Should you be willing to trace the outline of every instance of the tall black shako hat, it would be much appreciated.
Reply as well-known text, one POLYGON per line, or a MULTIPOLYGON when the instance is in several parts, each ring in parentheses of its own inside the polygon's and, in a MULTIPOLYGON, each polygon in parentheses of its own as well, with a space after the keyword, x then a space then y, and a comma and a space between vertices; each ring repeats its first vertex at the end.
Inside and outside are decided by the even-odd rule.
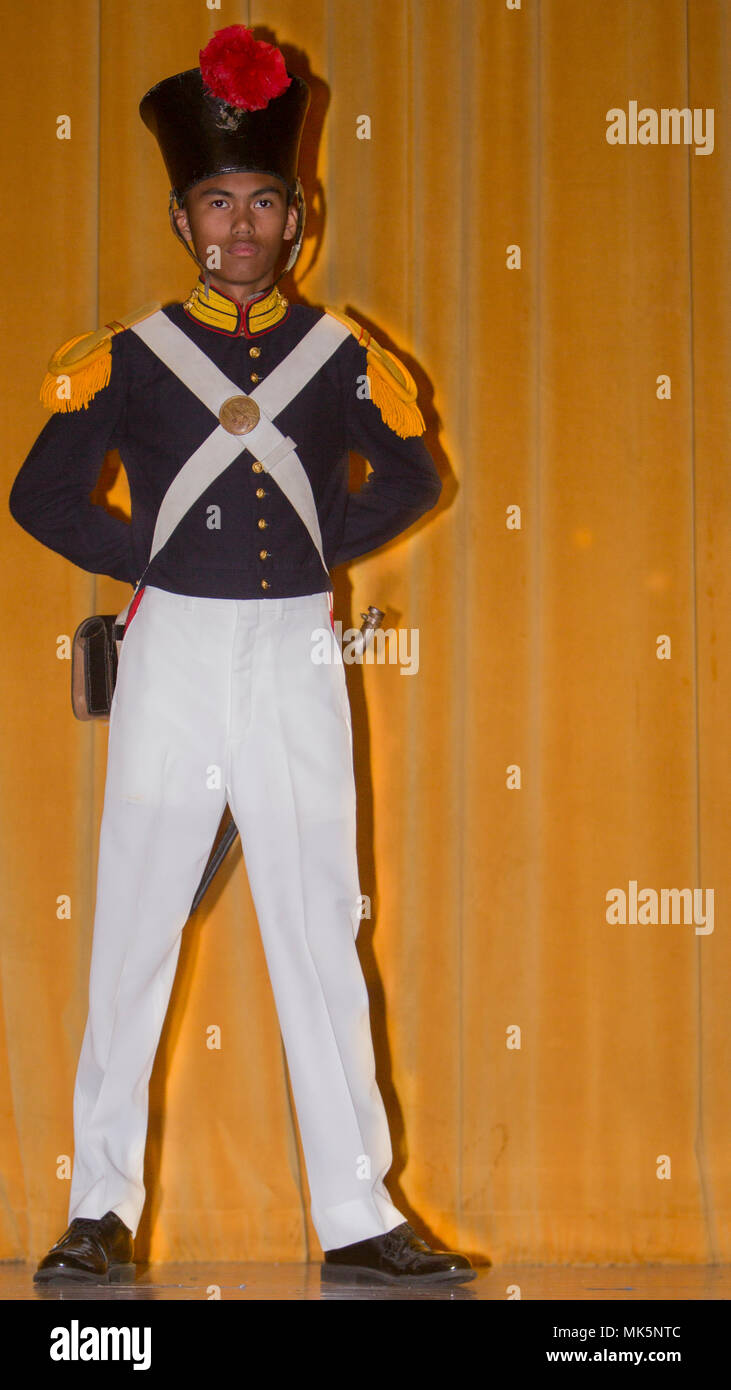
POLYGON ((300 140, 310 99, 309 86, 300 78, 287 71, 282 53, 274 46, 254 38, 252 31, 244 25, 232 25, 217 31, 199 55, 200 66, 162 80, 145 94, 139 108, 142 120, 157 139, 171 183, 169 210, 173 230, 200 265, 189 245, 179 231, 172 215, 174 200, 180 205, 186 193, 198 182, 223 172, 258 171, 279 177, 298 200, 298 224, 289 258, 282 275, 294 265, 301 248, 306 209, 303 189, 297 173, 300 140))

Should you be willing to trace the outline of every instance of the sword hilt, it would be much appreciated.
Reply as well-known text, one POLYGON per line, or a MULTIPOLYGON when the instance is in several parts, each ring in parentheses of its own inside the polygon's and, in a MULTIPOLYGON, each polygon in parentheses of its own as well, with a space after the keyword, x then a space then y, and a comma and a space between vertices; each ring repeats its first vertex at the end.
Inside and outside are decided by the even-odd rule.
POLYGON ((362 638, 360 649, 361 653, 373 638, 373 634, 375 630, 381 623, 385 615, 384 611, 373 605, 369 605, 367 611, 361 613, 360 615, 363 620, 360 630, 362 638))

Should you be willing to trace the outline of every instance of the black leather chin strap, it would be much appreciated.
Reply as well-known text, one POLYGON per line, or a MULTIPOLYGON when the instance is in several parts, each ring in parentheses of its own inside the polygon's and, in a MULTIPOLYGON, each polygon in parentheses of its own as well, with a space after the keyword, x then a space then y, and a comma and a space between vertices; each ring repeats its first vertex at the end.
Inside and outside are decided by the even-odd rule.
MULTIPOLYGON (((296 231, 286 265, 276 278, 265 289, 272 289, 283 276, 293 268, 300 253, 303 240, 306 216, 306 205, 302 183, 297 176, 295 190, 298 206, 296 231)), ((172 188, 169 195, 169 220, 173 231, 204 276, 205 291, 207 296, 210 286, 210 272, 208 267, 200 262, 191 243, 184 237, 177 224, 174 214, 175 204, 181 207, 182 203, 172 188)))

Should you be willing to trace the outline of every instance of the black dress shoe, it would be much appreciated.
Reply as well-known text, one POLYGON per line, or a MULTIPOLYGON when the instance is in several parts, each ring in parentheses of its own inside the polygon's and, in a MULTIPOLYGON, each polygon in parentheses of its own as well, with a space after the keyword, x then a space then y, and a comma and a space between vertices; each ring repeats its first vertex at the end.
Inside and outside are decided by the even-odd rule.
POLYGON ((419 1238, 408 1222, 403 1222, 387 1233, 345 1246, 324 1251, 324 1262, 321 1270, 323 1281, 328 1282, 355 1278, 357 1282, 372 1281, 382 1282, 419 1283, 442 1281, 453 1283, 464 1282, 475 1278, 477 1272, 466 1257, 454 1252, 432 1250, 428 1244, 419 1238))
POLYGON ((40 1263, 33 1277, 35 1282, 63 1281, 101 1283, 134 1280, 135 1268, 133 1261, 134 1239, 130 1230, 113 1211, 108 1211, 101 1219, 81 1218, 73 1219, 63 1236, 56 1242, 40 1263))

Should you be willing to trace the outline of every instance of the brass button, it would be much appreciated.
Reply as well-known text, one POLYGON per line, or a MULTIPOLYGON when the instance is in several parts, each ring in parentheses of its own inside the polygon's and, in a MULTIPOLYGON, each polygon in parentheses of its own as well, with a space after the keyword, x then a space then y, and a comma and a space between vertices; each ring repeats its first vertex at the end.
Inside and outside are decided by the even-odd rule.
POLYGON ((280 304, 282 308, 287 308, 289 305, 289 301, 286 297, 282 296, 280 298, 280 304))
POLYGON ((254 358, 258 358, 261 352, 260 348, 256 346, 252 346, 249 350, 249 355, 254 358))
POLYGON ((259 558, 262 560, 266 559, 269 553, 267 550, 264 549, 259 551, 259 558))
POLYGON ((250 373, 250 380, 255 383, 256 383, 261 379, 257 373, 250 373))
POLYGON ((252 465, 252 470, 257 473, 263 472, 263 464, 259 461, 255 461, 252 465))
POLYGON ((262 498, 266 495, 265 491, 262 487, 258 487, 256 491, 257 498, 262 498))
POLYGON ((261 581, 261 588, 263 589, 267 589, 270 587, 268 582, 265 579, 261 581))
POLYGON ((264 519, 259 519, 257 524, 260 529, 263 529, 267 527, 267 521, 264 519))

